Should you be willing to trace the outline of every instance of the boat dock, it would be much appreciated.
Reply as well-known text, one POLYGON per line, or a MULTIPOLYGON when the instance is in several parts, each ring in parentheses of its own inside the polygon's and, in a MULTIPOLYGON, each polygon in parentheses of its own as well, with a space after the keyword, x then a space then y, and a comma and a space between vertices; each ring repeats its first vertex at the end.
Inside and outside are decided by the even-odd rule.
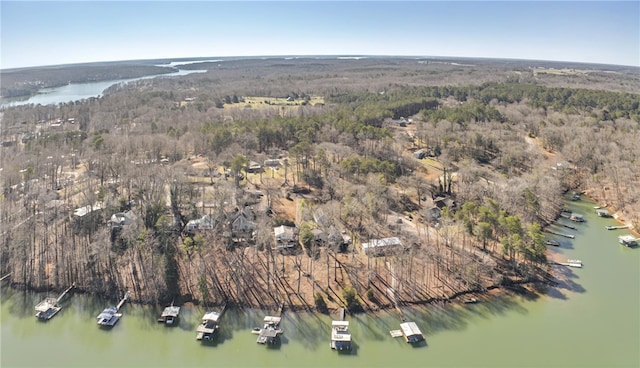
POLYGON ((127 291, 124 296, 116 306, 109 307, 104 309, 97 317, 97 323, 100 327, 104 327, 109 328, 114 326, 119 320, 122 315, 121 313, 118 313, 119 310, 129 298, 129 292, 127 291))
POLYGON ((610 225, 605 227, 608 230, 613 230, 622 229, 626 229, 630 227, 627 225, 625 225, 615 226, 610 225))
POLYGON ((552 264, 578 268, 582 268, 582 263, 574 262, 555 262, 552 264))
POLYGON ((411 344, 418 343, 424 341, 424 337, 422 333, 415 322, 405 322, 400 324, 402 336, 404 336, 406 342, 411 344))
POLYGON ((169 306, 165 307, 161 315, 158 319, 158 323, 163 323, 167 326, 176 326, 179 317, 180 307, 178 306, 174 306, 173 303, 169 306))
POLYGON ((573 230, 577 230, 577 227, 573 225, 570 224, 558 223, 562 226, 566 228, 573 229, 573 230))
POLYGON ((547 228, 545 231, 551 234, 552 234, 565 237, 567 238, 574 239, 575 237, 575 235, 571 234, 566 234, 555 231, 547 228))
POLYGON ((212 311, 206 312, 202 318, 201 322, 196 331, 196 340, 205 342, 214 340, 219 332, 220 326, 220 321, 222 316, 226 310, 227 304, 225 303, 221 308, 220 312, 212 311))
POLYGON ((56 298, 46 298, 35 306, 36 313, 35 316, 40 320, 48 320, 58 313, 62 308, 59 303, 65 296, 69 292, 75 287, 75 283, 65 290, 56 298))
POLYGON ((265 316, 263 322, 263 327, 259 330, 258 337, 256 342, 260 344, 277 345, 280 341, 280 337, 284 332, 280 325, 284 308, 284 301, 280 306, 278 316, 265 316))
POLYGON ((545 240, 545 244, 547 245, 556 246, 560 246, 560 243, 558 241, 554 240, 545 240))
POLYGON ((259 335, 256 342, 260 344, 268 344, 273 345, 278 343, 280 339, 280 335, 284 332, 282 328, 280 328, 281 317, 271 316, 265 316, 263 321, 264 323, 263 328, 259 331, 259 335))
POLYGON ((331 340, 330 345, 331 349, 341 351, 349 351, 352 349, 351 334, 349 328, 349 322, 345 320, 345 308, 341 308, 340 312, 340 316, 339 320, 332 321, 331 332, 331 340))
POLYGON ((618 237, 619 243, 628 247, 632 247, 637 246, 640 239, 635 237, 631 235, 623 235, 618 237))
POLYGON ((3 281, 11 275, 13 273, 10 273, 6 274, 7 275, 1 277, 0 280, 0 282, 3 281))

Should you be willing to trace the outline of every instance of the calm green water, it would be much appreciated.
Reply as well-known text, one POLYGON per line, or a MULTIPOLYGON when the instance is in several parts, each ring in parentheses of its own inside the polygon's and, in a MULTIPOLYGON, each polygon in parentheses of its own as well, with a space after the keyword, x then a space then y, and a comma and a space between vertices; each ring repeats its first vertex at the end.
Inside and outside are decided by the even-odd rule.
POLYGON ((181 324, 175 328, 166 328, 155 321, 161 309, 128 305, 123 306, 124 317, 112 331, 99 330, 94 318, 106 305, 116 303, 75 294, 63 304, 65 308, 48 323, 37 322, 33 314, 33 307, 44 295, 18 293, 2 285, 1 315, 0 366, 5 367, 23 366, 140 367, 153 366, 192 367, 334 367, 338 365, 353 367, 474 367, 640 367, 640 248, 630 249, 617 244, 617 237, 626 230, 606 231, 604 225, 614 224, 614 220, 598 218, 594 213, 593 203, 583 201, 569 203, 572 210, 584 214, 587 221, 577 231, 563 229, 576 234, 576 240, 560 239, 562 247, 553 251, 559 260, 578 258, 584 262, 583 269, 557 268, 568 281, 549 291, 548 295, 532 300, 521 297, 500 297, 492 301, 461 307, 428 306, 406 310, 406 314, 417 322, 425 334, 428 344, 414 349, 400 339, 390 337, 388 330, 400 328, 397 314, 349 316, 356 348, 351 355, 340 355, 329 349, 330 316, 285 313, 283 345, 278 349, 269 349, 255 342, 256 336, 250 333, 251 327, 259 325, 265 312, 229 310, 222 319, 223 332, 216 346, 203 346, 195 341, 195 328, 204 310, 183 308, 181 324))

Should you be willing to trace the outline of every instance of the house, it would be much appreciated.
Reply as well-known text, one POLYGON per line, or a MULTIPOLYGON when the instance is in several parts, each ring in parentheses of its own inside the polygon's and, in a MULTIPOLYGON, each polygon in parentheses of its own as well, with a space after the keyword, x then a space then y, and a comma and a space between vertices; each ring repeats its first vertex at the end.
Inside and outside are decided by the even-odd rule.
POLYGON ((187 223, 186 228, 187 231, 206 230, 212 230, 215 226, 215 220, 212 215, 207 214, 198 219, 191 220, 187 223))
POLYGON ((297 228, 288 226, 282 225, 274 228, 275 245, 275 249, 287 249, 294 248, 297 244, 297 228))
POLYGON ((428 150, 426 149, 417 149, 413 154, 414 158, 418 159, 422 159, 426 157, 428 154, 428 150))
POLYGON ((113 214, 107 224, 113 229, 117 229, 121 228, 126 225, 128 225, 136 221, 138 217, 134 213, 130 211, 120 212, 113 214))
POLYGON ((449 197, 436 197, 433 201, 435 206, 441 209, 445 207, 449 208, 450 209, 455 209, 456 205, 456 201, 449 197))
POLYGON ((366 243, 362 243, 362 248, 366 255, 370 256, 374 256, 383 255, 393 250, 403 246, 399 238, 395 237, 388 237, 390 238, 372 239, 366 243))
POLYGON ((251 160, 246 168, 246 172, 249 173, 257 173, 262 172, 262 167, 259 163, 251 160))
POLYGON ((274 169, 278 169, 283 166, 282 165, 279 159, 268 159, 264 161, 263 166, 268 167, 274 169))
POLYGON ((314 241, 317 244, 325 244, 327 241, 327 236, 325 232, 319 229, 314 229, 310 232, 312 232, 314 241))
POLYGON ((346 231, 339 232, 334 226, 331 226, 328 233, 327 240, 328 244, 333 247, 337 246, 340 252, 345 252, 352 241, 351 237, 348 235, 346 231))
POLYGON ((424 210, 423 213, 424 218, 428 221, 431 222, 437 221, 441 216, 441 210, 438 206, 434 206, 424 210))
POLYGON ((81 207, 78 208, 74 210, 74 217, 78 218, 82 218, 94 212, 94 211, 98 211, 102 209, 102 204, 98 202, 96 202, 96 203, 92 205, 88 205, 81 207))
POLYGON ((255 215, 253 211, 253 208, 249 206, 245 206, 243 209, 238 211, 231 222, 231 231, 233 237, 246 237, 252 234, 256 230, 257 226, 255 222, 255 215))

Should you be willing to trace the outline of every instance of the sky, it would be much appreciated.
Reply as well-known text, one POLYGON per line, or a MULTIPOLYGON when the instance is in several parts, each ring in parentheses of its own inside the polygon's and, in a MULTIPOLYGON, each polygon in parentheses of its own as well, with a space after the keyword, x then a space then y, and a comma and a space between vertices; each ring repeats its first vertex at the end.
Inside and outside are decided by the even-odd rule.
POLYGON ((640 66, 640 1, 436 1, 124 1, 20 1, 0 0, 0 69, 87 62, 168 58, 299 55, 361 55, 471 57, 545 60, 640 66))

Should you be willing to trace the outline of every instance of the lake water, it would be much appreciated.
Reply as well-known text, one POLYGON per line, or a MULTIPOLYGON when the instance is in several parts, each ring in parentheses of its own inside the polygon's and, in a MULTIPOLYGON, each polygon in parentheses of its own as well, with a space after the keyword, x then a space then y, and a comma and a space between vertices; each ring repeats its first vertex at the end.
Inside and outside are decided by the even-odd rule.
MULTIPOLYGON (((71 84, 53 88, 46 88, 39 91, 38 94, 28 97, 10 98, 0 99, 0 108, 30 104, 40 104, 42 105, 64 103, 86 99, 93 97, 100 97, 107 88, 116 84, 132 82, 134 81, 159 77, 168 77, 181 76, 196 73, 203 73, 207 70, 179 70, 179 71, 171 73, 146 76, 137 78, 102 81, 96 82, 71 84)), ((188 61, 177 65, 189 64, 188 61)))
POLYGON ((577 236, 575 240, 559 238, 563 246, 551 249, 558 260, 581 259, 585 267, 579 269, 557 266, 556 273, 566 281, 540 298, 498 297, 477 304, 439 306, 431 305, 404 309, 405 315, 414 320, 425 334, 427 345, 413 348, 400 338, 391 338, 388 330, 399 329, 399 315, 392 311, 379 314, 349 316, 355 348, 351 355, 338 354, 329 348, 330 316, 285 312, 282 325, 285 331, 282 345, 277 350, 256 344, 256 336, 250 333, 251 328, 259 325, 265 311, 229 309, 222 318, 222 332, 216 345, 206 347, 195 341, 195 329, 205 309, 197 307, 182 309, 180 327, 166 328, 155 321, 162 309, 125 304, 122 319, 110 332, 96 327, 95 317, 105 307, 116 302, 77 294, 63 302, 64 309, 48 323, 36 322, 33 308, 44 294, 18 292, 3 285, 1 291, 0 338, 0 366, 5 367, 79 366, 84 367, 200 367, 204 366, 233 367, 427 367, 640 367, 640 248, 626 248, 617 243, 617 237, 627 230, 606 231, 604 227, 616 221, 596 217, 592 202, 580 201, 567 204, 573 211, 584 214, 587 223, 577 225, 578 230, 562 229, 577 236))

